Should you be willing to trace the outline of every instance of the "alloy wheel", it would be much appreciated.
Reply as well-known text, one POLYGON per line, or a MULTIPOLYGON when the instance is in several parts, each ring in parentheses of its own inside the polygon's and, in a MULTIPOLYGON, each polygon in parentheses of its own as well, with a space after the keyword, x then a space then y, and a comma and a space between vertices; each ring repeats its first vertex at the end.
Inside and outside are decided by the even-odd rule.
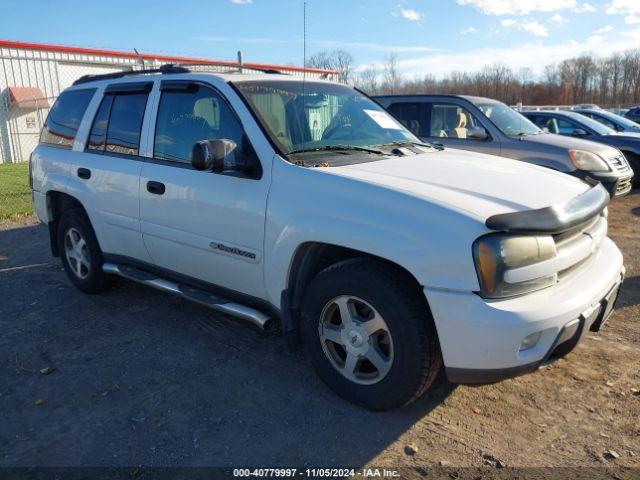
POLYGON ((377 383, 387 375, 393 363, 393 341, 388 327, 382 316, 367 302, 357 297, 344 295, 336 297, 327 303, 321 313, 318 331, 323 351, 334 368, 347 379, 355 383, 369 385, 377 383))

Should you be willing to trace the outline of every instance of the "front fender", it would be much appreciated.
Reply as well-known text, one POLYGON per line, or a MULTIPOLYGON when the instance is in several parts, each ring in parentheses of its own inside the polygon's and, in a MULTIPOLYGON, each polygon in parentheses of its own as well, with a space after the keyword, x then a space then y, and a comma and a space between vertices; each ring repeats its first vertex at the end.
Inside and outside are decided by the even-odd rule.
POLYGON ((475 239, 488 231, 484 224, 462 213, 403 192, 322 172, 322 170, 306 168, 276 162, 274 178, 268 202, 265 230, 264 269, 265 288, 268 300, 275 305, 279 304, 282 291, 287 289, 293 261, 300 246, 313 242, 348 248, 385 259, 405 269, 424 287, 463 291, 478 290, 478 281, 472 257, 472 244, 475 239))

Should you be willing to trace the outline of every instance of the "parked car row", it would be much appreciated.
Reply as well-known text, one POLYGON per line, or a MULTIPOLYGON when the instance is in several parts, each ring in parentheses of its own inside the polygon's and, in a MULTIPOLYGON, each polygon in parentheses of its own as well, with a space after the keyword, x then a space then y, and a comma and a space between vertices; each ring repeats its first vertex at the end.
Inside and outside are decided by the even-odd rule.
MULTIPOLYGON (((581 138, 612 146, 618 149, 623 153, 635 175, 631 178, 627 178, 622 188, 632 185, 637 186, 640 179, 640 133, 626 132, 617 132, 613 129, 583 114, 572 111, 545 111, 531 112, 523 112, 523 114, 539 127, 550 133, 564 136, 581 138)), ((620 169, 623 174, 630 171, 624 164, 617 162, 616 167, 620 169)))
MULTIPOLYGON (((424 141, 440 144, 449 147, 501 156, 539 165, 570 174, 579 178, 602 183, 612 197, 627 194, 631 189, 634 172, 640 172, 637 154, 640 150, 640 139, 620 136, 596 143, 578 137, 597 139, 595 131, 608 132, 608 128, 593 120, 583 117, 593 127, 584 131, 577 128, 561 127, 574 133, 570 138, 546 133, 546 123, 536 124, 503 103, 488 98, 452 95, 399 95, 375 97, 377 101, 424 141), (633 163, 633 170, 619 149, 623 144, 633 163)), ((548 112, 575 116, 581 115, 564 112, 548 112)), ((542 112, 528 112, 534 117, 542 112)))
POLYGON ((83 292, 95 294, 108 289, 115 275, 195 302, 266 328, 277 318, 289 346, 304 345, 320 378, 339 395, 368 409, 390 409, 413 401, 428 389, 442 367, 452 383, 486 383, 527 373, 572 351, 588 331, 599 331, 611 315, 625 272, 621 252, 607 235, 607 205, 611 195, 625 194, 631 173, 621 152, 608 145, 547 133, 501 103, 482 98, 451 96, 378 97, 402 123, 367 96, 346 85, 274 74, 219 74, 168 66, 159 69, 83 77, 61 94, 50 111, 29 166, 36 214, 48 225, 52 255, 59 256, 70 282, 83 292))

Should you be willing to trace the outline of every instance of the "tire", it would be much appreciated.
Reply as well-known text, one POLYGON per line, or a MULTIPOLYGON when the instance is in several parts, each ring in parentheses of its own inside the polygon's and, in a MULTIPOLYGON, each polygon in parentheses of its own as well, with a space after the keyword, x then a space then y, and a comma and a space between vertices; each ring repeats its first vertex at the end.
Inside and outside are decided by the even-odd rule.
POLYGON ((632 181, 632 189, 640 189, 640 156, 634 154, 629 152, 624 153, 624 154, 634 174, 632 181))
POLYGON ((78 209, 64 211, 58 226, 57 238, 62 264, 69 279, 74 286, 83 292, 90 294, 100 293, 109 288, 112 282, 111 277, 103 272, 102 267, 104 263, 103 255, 90 222, 85 212, 78 209), (74 239, 78 248, 72 248, 74 239), (77 260, 81 255, 82 261, 77 260))
POLYGON ((311 282, 304 293, 301 324, 301 334, 314 366, 320 378, 338 395, 351 402, 370 410, 378 411, 392 409, 409 403, 421 396, 433 382, 442 364, 441 354, 435 326, 422 292, 405 272, 382 261, 363 258, 356 258, 337 263, 320 272, 311 282), (343 321, 345 311, 347 318, 350 314, 353 321, 343 321), (377 333, 364 337, 378 328, 377 333))

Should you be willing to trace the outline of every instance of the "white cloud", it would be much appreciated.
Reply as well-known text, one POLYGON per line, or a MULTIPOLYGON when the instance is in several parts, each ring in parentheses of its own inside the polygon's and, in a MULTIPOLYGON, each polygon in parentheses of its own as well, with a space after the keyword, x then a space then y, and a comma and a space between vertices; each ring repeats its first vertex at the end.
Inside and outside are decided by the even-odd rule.
POLYGON ((624 19, 625 24, 631 25, 640 23, 640 0, 614 0, 607 6, 606 13, 610 15, 617 14, 622 14, 626 15, 624 19))
POLYGON ((346 48, 376 51, 390 53, 433 52, 438 51, 438 49, 432 47, 416 45, 403 45, 381 44, 370 42, 354 42, 331 40, 313 40, 309 43, 328 48, 346 48))
POLYGON ((595 7, 591 4, 587 2, 584 2, 581 7, 578 7, 573 10, 577 13, 592 13, 597 11, 596 7, 595 7))
POLYGON ((553 22, 560 24, 566 23, 569 21, 561 15, 559 14, 555 14, 549 19, 553 22))
POLYGON ((520 26, 522 30, 526 31, 538 37, 548 37, 548 32, 547 28, 536 20, 528 20, 523 22, 522 22, 520 26))
POLYGON ((231 0, 232 3, 237 4, 248 4, 252 3, 252 0, 231 0))
POLYGON ((605 41, 605 37, 602 35, 593 35, 589 37, 588 36, 587 43, 592 44, 603 43, 601 42, 605 41))
POLYGON ((576 8, 576 0, 457 0, 459 5, 469 5, 474 7, 487 15, 525 15, 534 12, 548 12, 572 8, 576 8))
POLYGON ((613 30, 613 26, 609 25, 607 25, 605 26, 600 28, 594 31, 594 34, 600 34, 609 32, 613 30))
POLYGON ((401 7, 400 9, 400 13, 405 19, 418 22, 422 19, 424 15, 421 13, 415 10, 411 9, 406 9, 401 7))
MULTIPOLYGON (((370 42, 353 42, 333 40, 309 40, 310 44, 326 48, 345 48, 384 52, 399 53, 420 53, 437 51, 437 49, 432 47, 416 45, 403 45, 381 44, 370 42)), ((195 40, 208 43, 250 43, 273 44, 299 44, 303 42, 301 38, 284 39, 280 38, 260 37, 236 37, 214 36, 196 36, 195 40)))
POLYGON ((501 21, 501 25, 505 27, 507 27, 512 26, 516 24, 516 20, 514 19, 504 19, 502 20, 501 21))
POLYGON ((640 13, 640 2, 637 0, 613 0, 607 7, 606 14, 627 14, 640 13))
MULTIPOLYGON (((558 44, 544 44, 540 42, 535 42, 502 47, 486 47, 466 50, 458 53, 448 52, 440 52, 398 60, 398 68, 405 74, 411 76, 423 76, 429 74, 441 78, 453 71, 461 71, 474 72, 493 62, 498 62, 506 64, 514 71, 527 67, 531 68, 535 73, 542 73, 544 66, 583 54, 593 46, 573 40, 558 44)), ((591 52, 600 56, 606 56, 614 52, 621 51, 636 47, 640 39, 640 27, 621 34, 615 41, 606 41, 598 44, 597 49, 591 52)), ((360 65, 358 70, 364 70, 368 68, 382 69, 383 64, 360 65)))
POLYGON ((476 28, 472 26, 469 27, 460 31, 461 36, 462 35, 465 35, 472 34, 477 32, 476 28))

